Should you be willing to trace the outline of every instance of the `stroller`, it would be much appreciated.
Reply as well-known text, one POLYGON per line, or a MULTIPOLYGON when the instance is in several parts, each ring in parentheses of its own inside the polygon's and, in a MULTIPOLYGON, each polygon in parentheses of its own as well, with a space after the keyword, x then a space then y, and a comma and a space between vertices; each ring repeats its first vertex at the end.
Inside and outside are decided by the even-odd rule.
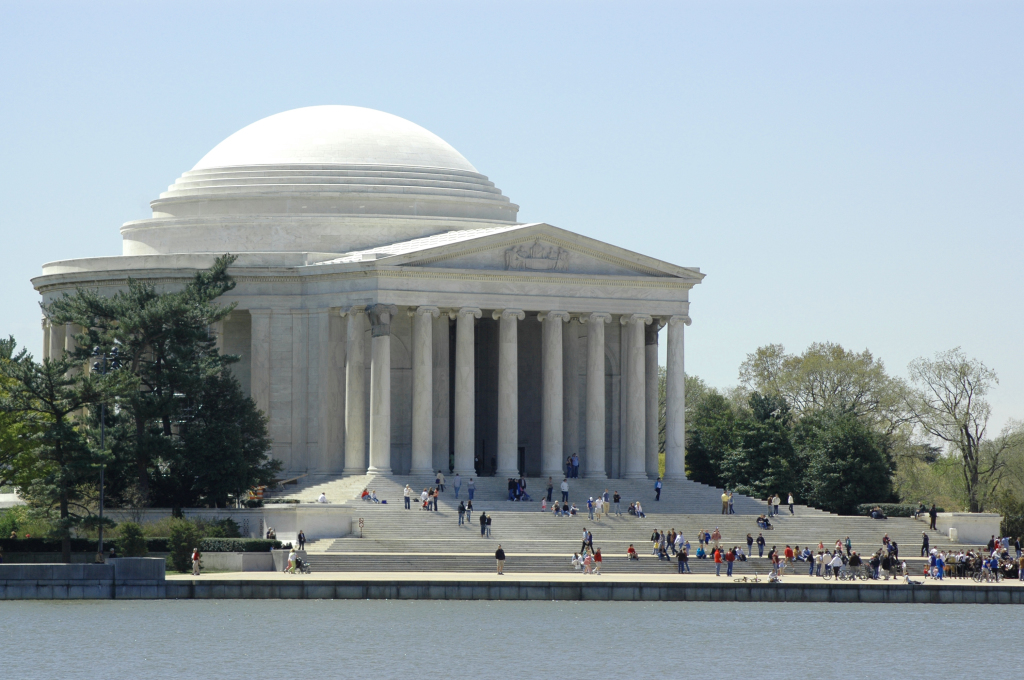
MULTIPOLYGON (((310 564, 306 561, 299 557, 296 557, 295 562, 295 573, 312 574, 310 564)), ((284 570, 285 572, 289 571, 287 565, 284 570)))

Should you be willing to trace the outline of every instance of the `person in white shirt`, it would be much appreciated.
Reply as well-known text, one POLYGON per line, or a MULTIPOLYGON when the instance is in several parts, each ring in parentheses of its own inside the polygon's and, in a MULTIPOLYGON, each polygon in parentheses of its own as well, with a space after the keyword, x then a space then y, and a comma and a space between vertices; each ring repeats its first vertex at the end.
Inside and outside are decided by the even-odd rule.
POLYGON ((564 502, 568 501, 568 497, 569 487, 567 479, 563 478, 560 488, 562 495, 562 501, 564 502))
POLYGON ((326 503, 328 502, 325 493, 322 492, 317 501, 319 503, 326 503))
POLYGON ((833 571, 833 574, 838 577, 840 568, 843 566, 842 555, 838 549, 834 554, 831 560, 828 565, 833 571))
POLYGON ((410 502, 412 490, 409 484, 406 485, 403 491, 404 501, 404 505, 405 509, 410 509, 410 502))
POLYGON ((428 500, 429 496, 427 489, 424 489, 421 494, 421 507, 424 509, 428 509, 426 504, 428 500))
POLYGON ((293 574, 295 573, 296 565, 296 553, 293 548, 289 553, 288 558, 288 562, 287 566, 286 571, 293 574))

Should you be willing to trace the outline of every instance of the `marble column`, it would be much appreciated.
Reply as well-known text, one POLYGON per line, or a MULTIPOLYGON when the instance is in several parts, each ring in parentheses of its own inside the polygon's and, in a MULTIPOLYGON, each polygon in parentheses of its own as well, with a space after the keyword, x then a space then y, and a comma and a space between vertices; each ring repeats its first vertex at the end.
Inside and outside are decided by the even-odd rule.
POLYGON ((391 322, 398 309, 395 305, 378 303, 366 308, 371 326, 370 424, 369 441, 369 464, 368 473, 385 474, 392 474, 391 457, 391 322))
POLYGON ((590 324, 588 331, 587 366, 586 422, 585 477, 602 479, 607 478, 605 463, 605 432, 606 428, 605 405, 605 324, 611 321, 611 314, 596 312, 580 319, 590 324))
POLYGON ((365 419, 366 410, 365 397, 365 345, 366 315, 364 306, 353 306, 347 313, 346 382, 345 413, 345 460, 344 475, 366 474, 366 442, 365 419))
POLYGON ((50 333, 49 337, 50 345, 49 356, 51 360, 58 360, 63 356, 65 349, 65 324, 51 323, 50 333))
POLYGON ((648 314, 623 315, 620 320, 629 336, 629 340, 626 370, 628 374, 628 396, 626 404, 626 446, 624 472, 623 477, 627 479, 647 479, 645 457, 646 435, 645 353, 644 332, 645 325, 651 323, 652 319, 648 314))
POLYGON ((433 471, 433 437, 432 433, 433 417, 433 320, 440 316, 439 308, 432 306, 422 306, 408 311, 413 318, 412 359, 412 413, 411 464, 410 475, 430 475, 433 471))
POLYGON ((250 309, 251 326, 250 337, 250 394, 257 406, 269 419, 270 413, 270 398, 271 338, 271 321, 272 311, 268 309, 250 309))
POLYGON ((344 319, 340 316, 337 308, 325 308, 318 311, 317 329, 320 359, 318 381, 319 396, 318 413, 320 457, 320 469, 333 474, 343 473, 344 468, 343 442, 344 438, 345 346, 344 319))
POLYGON ((667 480, 685 480, 685 381, 684 358, 684 325, 690 324, 690 317, 676 314, 668 319, 667 341, 666 400, 666 461, 665 476, 667 480))
POLYGON ((526 317, 524 311, 517 309, 494 310, 492 318, 499 321, 498 415, 497 469, 495 473, 496 477, 514 477, 519 475, 518 462, 518 323, 526 317))
POLYGON ((537 316, 543 325, 542 334, 542 476, 564 476, 563 435, 563 370, 562 339, 563 323, 569 320, 569 314, 564 311, 552 311, 537 316))
POLYGON ((42 357, 44 360, 50 357, 50 322, 44 317, 41 322, 43 334, 42 357))
POLYGON ((659 467, 659 382, 658 344, 660 325, 660 320, 656 319, 645 328, 645 465, 648 478, 653 480, 660 476, 659 467))
POLYGON ((455 471, 465 478, 477 476, 474 463, 475 443, 475 322, 483 314, 479 308, 463 307, 456 312, 456 351, 455 384, 454 445, 455 471))
POLYGON ((450 369, 451 354, 450 341, 450 316, 446 310, 433 323, 433 350, 432 354, 433 382, 433 427, 432 431, 433 447, 432 470, 449 469, 451 452, 450 429, 451 424, 450 417, 451 404, 450 399, 451 376, 450 369))
POLYGON ((577 318, 570 317, 563 327, 562 349, 563 357, 563 459, 574 454, 580 454, 581 469, 585 471, 586 465, 580 452, 579 412, 580 408, 579 377, 579 334, 580 324, 577 318))

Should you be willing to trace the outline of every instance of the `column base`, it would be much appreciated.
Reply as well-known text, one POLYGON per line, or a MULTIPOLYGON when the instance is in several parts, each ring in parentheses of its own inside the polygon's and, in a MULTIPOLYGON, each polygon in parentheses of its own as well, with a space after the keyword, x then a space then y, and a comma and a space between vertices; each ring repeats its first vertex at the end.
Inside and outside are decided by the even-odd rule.
POLYGON ((584 474, 584 479, 608 479, 607 473, 601 472, 599 473, 588 473, 584 474))
POLYGON ((627 472, 622 475, 622 479, 633 480, 640 479, 645 480, 649 479, 646 472, 627 472))
POLYGON ((683 474, 674 474, 666 473, 666 475, 663 479, 663 481, 672 481, 676 482, 681 481, 687 481, 687 477, 683 474))
POLYGON ((499 477, 510 478, 508 477, 518 478, 520 473, 517 469, 513 469, 509 470, 499 470, 495 471, 494 476, 499 477))
POLYGON ((410 476, 427 476, 436 475, 436 471, 429 468, 423 469, 411 469, 408 474, 410 476))
POLYGON ((341 474, 345 476, 361 476, 367 474, 367 468, 344 468, 341 474))
POLYGON ((381 476, 391 476, 393 473, 390 468, 381 468, 369 467, 366 472, 366 474, 369 474, 381 476))

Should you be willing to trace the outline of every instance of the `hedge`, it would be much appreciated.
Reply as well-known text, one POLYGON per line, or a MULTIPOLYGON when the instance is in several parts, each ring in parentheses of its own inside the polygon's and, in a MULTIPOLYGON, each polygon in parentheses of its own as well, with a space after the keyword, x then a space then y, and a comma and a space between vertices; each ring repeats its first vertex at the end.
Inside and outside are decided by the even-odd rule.
MULTIPOLYGON (((0 539, 0 548, 5 552, 62 552, 62 543, 61 539, 41 538, 27 538, 11 539, 0 539)), ((97 541, 92 539, 72 538, 71 543, 71 552, 95 552, 97 547, 97 541)))
MULTIPOLYGON (((886 517, 912 517, 917 511, 919 506, 915 504, 869 503, 856 506, 856 511, 858 515, 869 515, 873 508, 878 507, 882 510, 886 517)), ((944 512, 943 508, 936 508, 937 512, 944 512)))
MULTIPOLYGON (((201 552, 267 552, 274 548, 278 549, 282 547, 281 541, 262 539, 203 538, 199 545, 201 552)), ((18 553, 26 552, 57 553, 61 552, 61 541, 47 538, 30 538, 26 539, 0 539, 0 548, 3 552, 18 553)), ((92 553, 96 551, 97 540, 77 538, 71 540, 71 551, 79 553, 92 553)), ((170 551, 167 537, 152 537, 146 539, 147 550, 151 553, 166 553, 170 551)), ((112 546, 121 551, 118 539, 107 539, 105 543, 105 553, 112 546)))

